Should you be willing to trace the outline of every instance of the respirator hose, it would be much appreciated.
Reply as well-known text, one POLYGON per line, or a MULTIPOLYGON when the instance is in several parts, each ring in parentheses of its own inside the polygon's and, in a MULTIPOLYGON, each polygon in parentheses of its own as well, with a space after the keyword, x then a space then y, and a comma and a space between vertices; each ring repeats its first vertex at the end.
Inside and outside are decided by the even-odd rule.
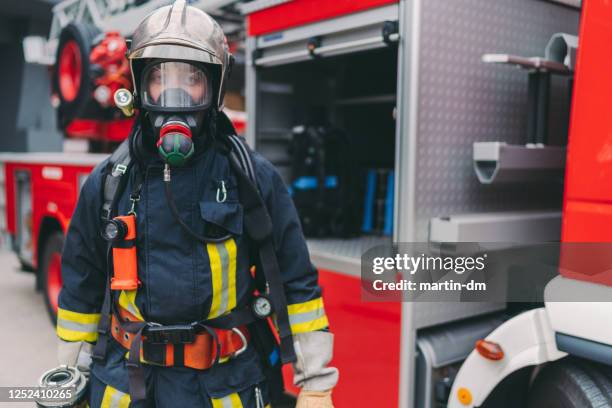
POLYGON ((217 243, 225 241, 231 237, 230 233, 217 238, 206 237, 198 234, 189 227, 184 221, 181 217, 176 206, 170 184, 170 177, 164 177, 164 186, 166 198, 172 214, 175 219, 183 230, 194 239, 203 243, 217 243))

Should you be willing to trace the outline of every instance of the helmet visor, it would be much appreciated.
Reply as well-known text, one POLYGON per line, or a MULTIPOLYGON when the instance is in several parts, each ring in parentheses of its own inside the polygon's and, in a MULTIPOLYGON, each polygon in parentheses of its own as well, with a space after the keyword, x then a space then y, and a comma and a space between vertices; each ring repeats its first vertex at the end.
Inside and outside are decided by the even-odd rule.
POLYGON ((142 96, 143 105, 147 107, 175 109, 194 108, 205 108, 210 106, 212 99, 212 89, 209 74, 203 69, 189 63, 174 61, 156 63, 146 69, 143 77, 142 96))

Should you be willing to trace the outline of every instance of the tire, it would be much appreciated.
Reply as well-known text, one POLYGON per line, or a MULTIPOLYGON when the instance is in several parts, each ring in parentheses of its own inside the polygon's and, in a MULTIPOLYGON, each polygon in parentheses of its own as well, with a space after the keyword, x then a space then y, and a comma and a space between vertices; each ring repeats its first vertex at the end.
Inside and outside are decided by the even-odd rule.
POLYGON ((54 324, 57 317, 58 296, 62 285, 61 270, 61 256, 64 240, 64 234, 60 231, 56 231, 51 234, 46 241, 43 250, 39 271, 40 275, 41 289, 43 293, 45 304, 49 317, 54 324))
POLYGON ((560 361, 549 364, 539 372, 529 392, 527 408, 612 408, 612 371, 609 367, 572 357, 568 357, 560 361))
POLYGON ((81 23, 70 23, 61 30, 57 51, 55 69, 53 75, 53 87, 59 98, 60 104, 58 111, 59 121, 59 127, 64 128, 74 119, 95 108, 95 102, 92 97, 93 87, 93 82, 91 73, 90 54, 94 41, 99 32, 96 28, 90 25, 81 23))

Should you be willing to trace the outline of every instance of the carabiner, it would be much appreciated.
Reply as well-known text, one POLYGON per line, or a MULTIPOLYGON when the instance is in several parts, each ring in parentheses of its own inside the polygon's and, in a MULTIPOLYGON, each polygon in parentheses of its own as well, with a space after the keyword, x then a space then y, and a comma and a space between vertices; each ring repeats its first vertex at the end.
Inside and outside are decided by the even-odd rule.
POLYGON ((138 196, 130 196, 131 205, 128 215, 132 215, 136 216, 137 215, 135 210, 136 206, 136 204, 140 199, 140 197, 138 196))
POLYGON ((232 353, 231 357, 234 358, 246 351, 248 344, 247 340, 245 336, 241 331, 240 329, 236 328, 232 328, 232 332, 236 333, 240 338, 242 342, 242 347, 238 350, 233 353, 232 353))
POLYGON ((217 188, 216 196, 216 200, 218 203, 222 203, 226 201, 227 197, 227 192, 224 180, 221 180, 220 185, 221 183, 220 187, 217 188), (220 197, 220 193, 223 195, 221 199, 220 197))

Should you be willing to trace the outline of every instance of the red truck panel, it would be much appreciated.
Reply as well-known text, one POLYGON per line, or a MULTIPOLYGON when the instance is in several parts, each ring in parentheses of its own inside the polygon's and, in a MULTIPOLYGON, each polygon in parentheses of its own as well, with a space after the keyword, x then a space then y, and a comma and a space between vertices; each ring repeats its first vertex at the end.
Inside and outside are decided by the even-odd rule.
POLYGON ((389 4, 398 2, 398 0, 336 0, 332 1, 326 0, 293 0, 286 3, 250 14, 247 19, 248 35, 252 36, 256 36, 315 22, 389 4))
POLYGON ((610 247, 612 224, 612 205, 592 202, 568 201, 565 207, 563 223, 563 241, 573 243, 563 246, 561 256, 561 274, 569 278, 588 281, 612 286, 612 271, 609 267, 612 263, 612 253, 610 247))
MULTIPOLYGON (((583 4, 577 64, 574 89, 568 148, 562 240, 567 243, 582 242, 612 242, 612 117, 610 113, 612 105, 612 57, 609 52, 612 41, 612 8, 607 0, 586 0, 583 4)), ((586 246, 574 245, 564 247, 561 260, 561 274, 570 278, 612 285, 612 273, 602 272, 606 257, 607 245, 590 244, 586 246)))
MULTIPOLYGON (((319 269, 319 281, 323 291, 326 311, 330 321, 330 328, 335 336, 334 358, 332 364, 340 370, 340 381, 333 394, 335 407, 398 407, 399 379, 400 327, 401 303, 362 302, 360 278, 319 269)), ((290 368, 286 365, 285 374, 285 384, 292 384, 292 376, 290 368)), ((292 392, 299 391, 293 387, 292 392)))
POLYGON ((66 231, 70 219, 76 205, 79 189, 79 176, 92 172, 93 166, 42 164, 17 163, 5 162, 6 187, 6 211, 7 229, 12 234, 16 234, 16 184, 15 171, 25 171, 30 173, 32 205, 32 228, 34 263, 33 267, 37 267, 37 248, 39 232, 42 221, 45 217, 51 217, 58 221, 63 230, 66 231), (47 174, 53 174, 53 177, 45 176, 43 171, 46 167, 47 174))
MULTIPOLYGON (((606 0, 592 0, 584 2, 579 41, 579 47, 573 99, 567 162, 566 195, 567 200, 575 200, 612 203, 612 139, 612 118, 610 114, 612 106, 612 57, 609 52, 612 41, 612 9, 606 0)), ((612 229, 607 237, 612 241, 612 229)))
POLYGON ((103 121, 91 119, 75 119, 65 129, 67 136, 74 138, 100 140, 114 142, 120 142, 128 137, 133 125, 134 119, 129 118, 110 121, 103 121))

